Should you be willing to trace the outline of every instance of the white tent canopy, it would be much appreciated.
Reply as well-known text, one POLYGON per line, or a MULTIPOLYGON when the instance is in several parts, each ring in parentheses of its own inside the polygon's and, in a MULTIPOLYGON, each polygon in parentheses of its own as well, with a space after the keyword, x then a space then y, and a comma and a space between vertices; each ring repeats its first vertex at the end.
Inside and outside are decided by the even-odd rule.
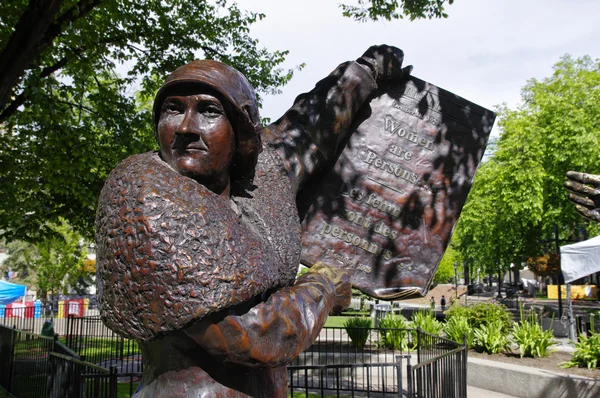
POLYGON ((600 271, 600 236, 593 238, 585 241, 570 245, 560 247, 561 257, 561 267, 565 283, 570 283, 576 280, 600 271))

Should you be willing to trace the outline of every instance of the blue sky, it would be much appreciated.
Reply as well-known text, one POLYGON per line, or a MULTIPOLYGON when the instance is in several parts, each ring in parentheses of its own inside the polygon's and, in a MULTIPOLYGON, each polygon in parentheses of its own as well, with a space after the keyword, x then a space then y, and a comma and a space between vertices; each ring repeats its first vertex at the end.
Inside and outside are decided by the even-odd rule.
MULTIPOLYGON (((296 74, 280 95, 265 98, 261 114, 274 120, 283 114, 298 94, 309 90, 341 62, 359 57, 370 45, 383 43, 399 47, 405 51, 405 64, 413 64, 415 75, 489 109, 505 102, 514 109, 519 103, 521 89, 530 78, 542 79, 552 74, 552 67, 565 52, 577 57, 588 54, 593 58, 600 58, 600 0, 458 0, 446 9, 450 17, 443 20, 427 20, 359 23, 341 16, 340 1, 318 0, 291 1, 287 0, 240 0, 239 8, 266 13, 266 18, 255 25, 251 33, 264 46, 271 50, 290 50, 285 67, 290 68, 305 62, 306 67, 296 74)), ((497 127, 492 134, 499 134, 497 127)), ((344 0, 349 4, 354 0, 344 0)))

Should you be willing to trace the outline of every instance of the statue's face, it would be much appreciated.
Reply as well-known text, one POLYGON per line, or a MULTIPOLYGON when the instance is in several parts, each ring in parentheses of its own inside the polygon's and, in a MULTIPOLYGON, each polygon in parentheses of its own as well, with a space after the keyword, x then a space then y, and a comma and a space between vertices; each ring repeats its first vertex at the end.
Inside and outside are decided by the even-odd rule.
POLYGON ((220 195, 229 184, 229 171, 235 149, 235 142, 233 129, 227 117, 223 103, 216 97, 203 91, 198 92, 198 87, 181 86, 172 91, 163 102, 157 127, 160 149, 164 161, 181 174, 194 179, 220 195))

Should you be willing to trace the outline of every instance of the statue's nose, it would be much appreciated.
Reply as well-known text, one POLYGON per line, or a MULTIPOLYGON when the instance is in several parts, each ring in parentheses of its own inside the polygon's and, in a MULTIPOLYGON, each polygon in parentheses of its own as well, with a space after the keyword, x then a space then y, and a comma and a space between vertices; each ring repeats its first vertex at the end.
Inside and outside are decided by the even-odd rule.
POLYGON ((177 131, 181 134, 200 134, 200 127, 195 116, 193 108, 185 112, 184 117, 177 131))

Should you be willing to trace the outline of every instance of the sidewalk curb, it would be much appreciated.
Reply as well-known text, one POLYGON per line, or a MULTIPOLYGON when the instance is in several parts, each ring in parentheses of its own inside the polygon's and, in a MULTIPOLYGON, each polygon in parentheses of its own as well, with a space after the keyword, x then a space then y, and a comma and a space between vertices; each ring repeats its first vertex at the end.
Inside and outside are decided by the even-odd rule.
POLYGON ((596 379, 559 373, 523 366, 503 363, 475 358, 468 358, 468 364, 467 385, 501 393, 521 398, 595 398, 600 396, 600 379, 596 379))

